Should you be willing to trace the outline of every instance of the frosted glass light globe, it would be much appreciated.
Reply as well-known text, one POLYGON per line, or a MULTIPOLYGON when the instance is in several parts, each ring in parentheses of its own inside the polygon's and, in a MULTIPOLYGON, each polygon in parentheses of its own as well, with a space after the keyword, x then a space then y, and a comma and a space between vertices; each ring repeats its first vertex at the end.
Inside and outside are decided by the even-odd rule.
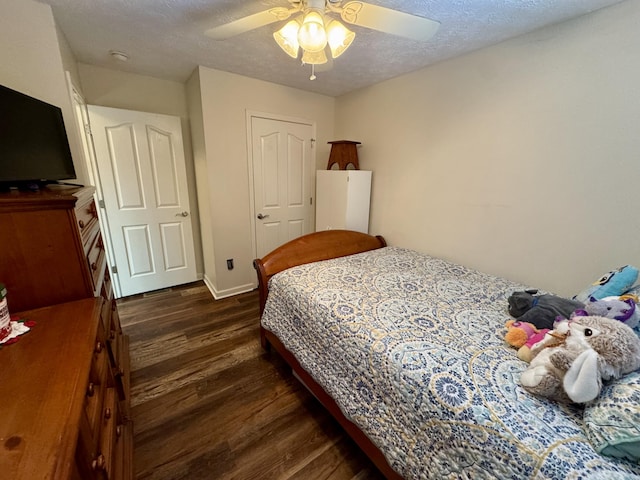
POLYGON ((298 32, 298 41, 300 46, 305 50, 311 52, 317 52, 323 50, 327 44, 327 37, 322 16, 317 12, 312 11, 305 16, 303 23, 298 32))

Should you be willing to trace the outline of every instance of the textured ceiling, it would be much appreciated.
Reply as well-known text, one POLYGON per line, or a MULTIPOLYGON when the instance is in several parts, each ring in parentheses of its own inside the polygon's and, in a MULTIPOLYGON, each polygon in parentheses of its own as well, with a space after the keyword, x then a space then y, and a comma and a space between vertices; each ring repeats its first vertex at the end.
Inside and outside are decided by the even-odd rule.
POLYGON ((203 33, 209 28, 274 7, 290 7, 288 0, 39 0, 52 6, 53 14, 79 62, 184 82, 198 65, 204 66, 327 95, 335 96, 419 69, 433 63, 493 44, 547 25, 564 21, 616 3, 620 0, 369 0, 370 3, 439 21, 441 25, 435 36, 426 42, 419 42, 355 26, 349 26, 357 34, 354 43, 327 71, 317 72, 317 80, 309 80, 310 68, 287 56, 273 41, 272 34, 282 23, 274 23, 223 41, 212 40, 203 33), (128 63, 117 62, 107 54, 111 49, 125 52, 131 57, 128 63))

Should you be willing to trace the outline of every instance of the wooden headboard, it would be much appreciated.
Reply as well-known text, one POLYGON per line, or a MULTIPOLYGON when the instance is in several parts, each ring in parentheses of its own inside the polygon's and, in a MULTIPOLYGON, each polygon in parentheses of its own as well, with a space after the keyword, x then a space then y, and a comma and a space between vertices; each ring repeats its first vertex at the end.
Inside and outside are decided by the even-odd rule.
POLYGON ((305 235, 290 241, 277 248, 261 259, 255 259, 253 263, 258 275, 258 284, 260 299, 260 313, 262 314, 266 302, 268 291, 268 281, 273 275, 291 267, 323 260, 340 257, 372 250, 386 246, 386 242, 382 236, 374 236, 359 232, 346 230, 326 230, 305 235))

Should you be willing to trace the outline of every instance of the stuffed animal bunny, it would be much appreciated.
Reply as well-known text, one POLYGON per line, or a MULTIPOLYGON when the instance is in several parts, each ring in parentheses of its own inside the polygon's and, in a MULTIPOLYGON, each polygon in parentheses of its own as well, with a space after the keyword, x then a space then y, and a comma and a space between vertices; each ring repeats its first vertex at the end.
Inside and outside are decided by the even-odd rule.
POLYGON ((521 374, 520 383, 528 392, 566 403, 585 403, 594 399, 598 396, 602 387, 602 381, 616 378, 640 368, 640 339, 631 328, 619 321, 599 316, 585 316, 562 322, 555 329, 567 330, 564 344, 557 346, 546 346, 554 339, 549 336, 531 348, 532 359, 527 369, 521 374))

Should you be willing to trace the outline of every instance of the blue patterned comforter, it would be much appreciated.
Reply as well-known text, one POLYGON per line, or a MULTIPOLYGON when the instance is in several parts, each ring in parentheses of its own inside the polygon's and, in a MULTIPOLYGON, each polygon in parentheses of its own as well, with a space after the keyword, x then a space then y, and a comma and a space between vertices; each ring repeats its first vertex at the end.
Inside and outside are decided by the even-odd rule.
POLYGON ((504 343, 507 297, 515 290, 523 290, 522 285, 405 249, 388 247, 356 255, 292 268, 273 276, 261 324, 278 336, 287 349, 341 407, 345 415, 362 429, 385 455, 390 465, 405 478, 456 479, 498 478, 503 479, 625 479, 640 476, 640 466, 598 455, 583 432, 582 410, 533 397, 518 385, 519 374, 527 365, 516 357, 516 350, 504 343))

